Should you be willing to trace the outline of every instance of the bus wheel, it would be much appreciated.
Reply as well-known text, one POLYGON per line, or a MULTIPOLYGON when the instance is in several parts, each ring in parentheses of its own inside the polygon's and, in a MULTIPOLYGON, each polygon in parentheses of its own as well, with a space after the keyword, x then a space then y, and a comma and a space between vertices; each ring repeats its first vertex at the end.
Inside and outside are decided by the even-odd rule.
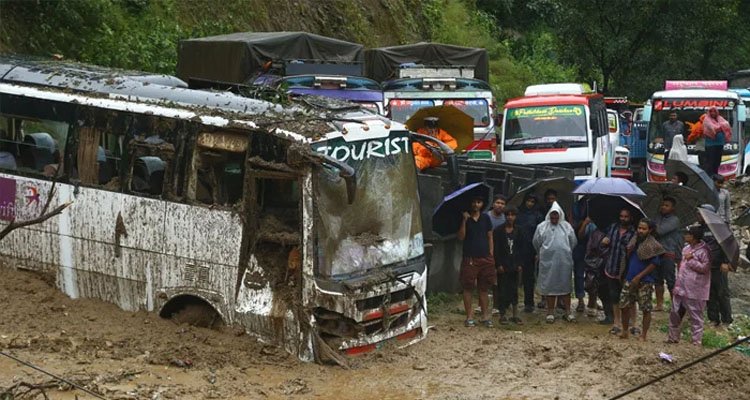
POLYGON ((219 313, 206 301, 196 296, 186 295, 180 295, 170 300, 163 306, 159 315, 163 318, 170 319, 179 324, 185 324, 219 330, 225 325, 219 313))

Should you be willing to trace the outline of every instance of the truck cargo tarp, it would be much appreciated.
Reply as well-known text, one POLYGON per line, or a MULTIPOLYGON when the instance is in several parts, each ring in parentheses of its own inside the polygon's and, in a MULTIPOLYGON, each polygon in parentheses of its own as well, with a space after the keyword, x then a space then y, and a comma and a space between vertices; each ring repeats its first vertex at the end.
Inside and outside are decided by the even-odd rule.
POLYGON ((263 65, 269 61, 294 60, 313 60, 341 62, 363 62, 363 45, 304 32, 245 32, 223 35, 182 40, 179 44, 178 53, 177 76, 186 81, 193 79, 241 84, 246 83, 260 72, 263 65))
POLYGON ((435 43, 422 42, 415 44, 371 49, 365 50, 365 64, 367 77, 379 82, 395 78, 400 65, 404 63, 413 63, 434 66, 442 65, 461 66, 473 66, 475 77, 486 82, 489 82, 489 70, 487 49, 465 47, 435 43))

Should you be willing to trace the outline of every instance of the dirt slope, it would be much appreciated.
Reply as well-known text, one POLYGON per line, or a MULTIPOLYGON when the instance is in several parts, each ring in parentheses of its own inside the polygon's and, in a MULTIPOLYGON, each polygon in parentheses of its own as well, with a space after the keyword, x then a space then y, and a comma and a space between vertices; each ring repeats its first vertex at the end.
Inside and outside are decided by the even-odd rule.
MULTIPOLYGON (((667 314, 658 313, 656 327, 649 343, 621 340, 607 334, 606 329, 583 317, 579 323, 547 325, 531 317, 523 327, 467 329, 461 326, 462 316, 449 308, 431 317, 433 328, 425 341, 404 349, 388 348, 369 356, 352 360, 352 370, 299 362, 276 349, 265 346, 229 327, 221 332, 175 324, 151 314, 123 312, 112 305, 93 300, 70 300, 36 275, 0 267, 0 349, 98 391, 111 399, 296 398, 423 399, 602 399, 674 367, 660 363, 658 353, 665 350, 676 357, 676 366, 710 351, 685 344, 670 346, 661 344, 666 335, 658 330, 667 314)), ((738 399, 750 393, 750 360, 734 350, 635 394, 632 399, 738 399)), ((0 357, 0 392, 18 382, 41 383, 51 379, 4 357, 0 357)), ((47 390, 53 399, 93 398, 64 386, 47 390)))

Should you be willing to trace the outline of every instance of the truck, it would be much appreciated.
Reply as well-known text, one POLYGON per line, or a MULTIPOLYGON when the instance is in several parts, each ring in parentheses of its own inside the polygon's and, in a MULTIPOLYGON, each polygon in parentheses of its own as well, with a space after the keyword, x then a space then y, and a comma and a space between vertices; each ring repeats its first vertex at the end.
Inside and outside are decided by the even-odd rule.
POLYGON ((292 96, 313 95, 353 102, 378 114, 383 114, 383 96, 379 83, 365 77, 363 64, 364 46, 354 43, 305 32, 244 32, 223 35, 181 40, 178 49, 177 75, 193 88, 221 88, 248 91, 258 87, 263 88, 283 89, 292 96))
POLYGON ((610 176, 611 172, 611 161, 614 157, 613 140, 610 135, 608 118, 603 96, 585 89, 583 85, 575 83, 564 83, 528 86, 523 97, 509 100, 504 107, 503 125, 499 142, 499 154, 502 162, 525 165, 543 165, 571 169, 579 182, 587 179, 610 176))
POLYGON ((496 148, 495 127, 495 102, 489 83, 489 68, 487 50, 434 43, 418 43, 406 45, 369 49, 365 51, 366 76, 382 84, 386 116, 395 121, 405 123, 414 113, 423 108, 444 105, 453 105, 472 117, 474 125, 472 142, 465 148, 456 149, 459 152, 466 151, 473 157, 478 158, 495 159, 496 148))
MULTIPOLYGON (((746 118, 746 108, 737 92, 728 90, 727 81, 667 81, 665 83, 665 90, 654 93, 644 108, 644 119, 648 121, 647 177, 649 181, 663 182, 667 180, 665 164, 665 155, 669 149, 669 141, 665 139, 662 127, 672 112, 676 112, 679 120, 685 124, 687 130, 690 125, 699 122, 700 116, 712 107, 717 107, 720 113, 732 126, 732 139, 724 146, 722 159, 718 173, 727 179, 731 179, 743 173, 743 159, 744 140, 742 131, 746 118)), ((694 144, 687 144, 689 162, 698 163, 698 155, 694 144)))

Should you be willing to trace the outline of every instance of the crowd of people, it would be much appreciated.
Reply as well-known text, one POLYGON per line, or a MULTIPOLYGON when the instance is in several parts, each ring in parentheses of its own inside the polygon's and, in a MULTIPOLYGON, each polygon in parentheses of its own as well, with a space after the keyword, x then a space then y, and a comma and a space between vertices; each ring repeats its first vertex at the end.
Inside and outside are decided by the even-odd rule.
MULTIPOLYGON (((460 268, 460 278, 466 315, 465 326, 493 326, 492 309, 497 309, 500 324, 524 324, 519 312, 519 286, 523 291, 523 313, 534 313, 537 308, 544 313, 546 322, 553 325, 560 314, 563 321, 574 322, 578 313, 586 312, 592 318, 603 308, 603 316, 598 322, 610 326, 610 333, 625 338, 634 335, 646 340, 650 326, 652 312, 669 311, 669 343, 679 342, 682 319, 686 313, 691 321, 693 344, 701 344, 706 307, 709 321, 716 325, 732 323, 727 275, 731 267, 728 259, 698 212, 698 224, 686 227, 674 213, 678 198, 663 197, 657 218, 638 218, 631 208, 613 209, 618 218, 611 225, 599 227, 587 216, 586 201, 577 201, 569 217, 557 201, 557 192, 548 189, 541 205, 535 195, 527 193, 520 208, 506 205, 505 197, 497 195, 488 211, 484 212, 485 200, 480 197, 473 198, 470 211, 464 212, 457 238, 463 241, 463 256, 460 268), (476 319, 472 301, 475 288, 479 293, 480 318, 476 319), (667 292, 671 301, 671 310, 665 310, 667 292), (642 312, 642 321, 636 321, 637 309, 642 312), (541 295, 541 301, 535 304, 535 291, 541 295), (577 298, 575 311, 571 304, 572 296, 577 298), (490 305, 490 290, 494 301, 490 305)), ((708 203, 699 207, 718 212, 729 222, 729 194, 723 187, 723 179, 716 178, 717 190, 724 189, 721 212, 708 203)))

